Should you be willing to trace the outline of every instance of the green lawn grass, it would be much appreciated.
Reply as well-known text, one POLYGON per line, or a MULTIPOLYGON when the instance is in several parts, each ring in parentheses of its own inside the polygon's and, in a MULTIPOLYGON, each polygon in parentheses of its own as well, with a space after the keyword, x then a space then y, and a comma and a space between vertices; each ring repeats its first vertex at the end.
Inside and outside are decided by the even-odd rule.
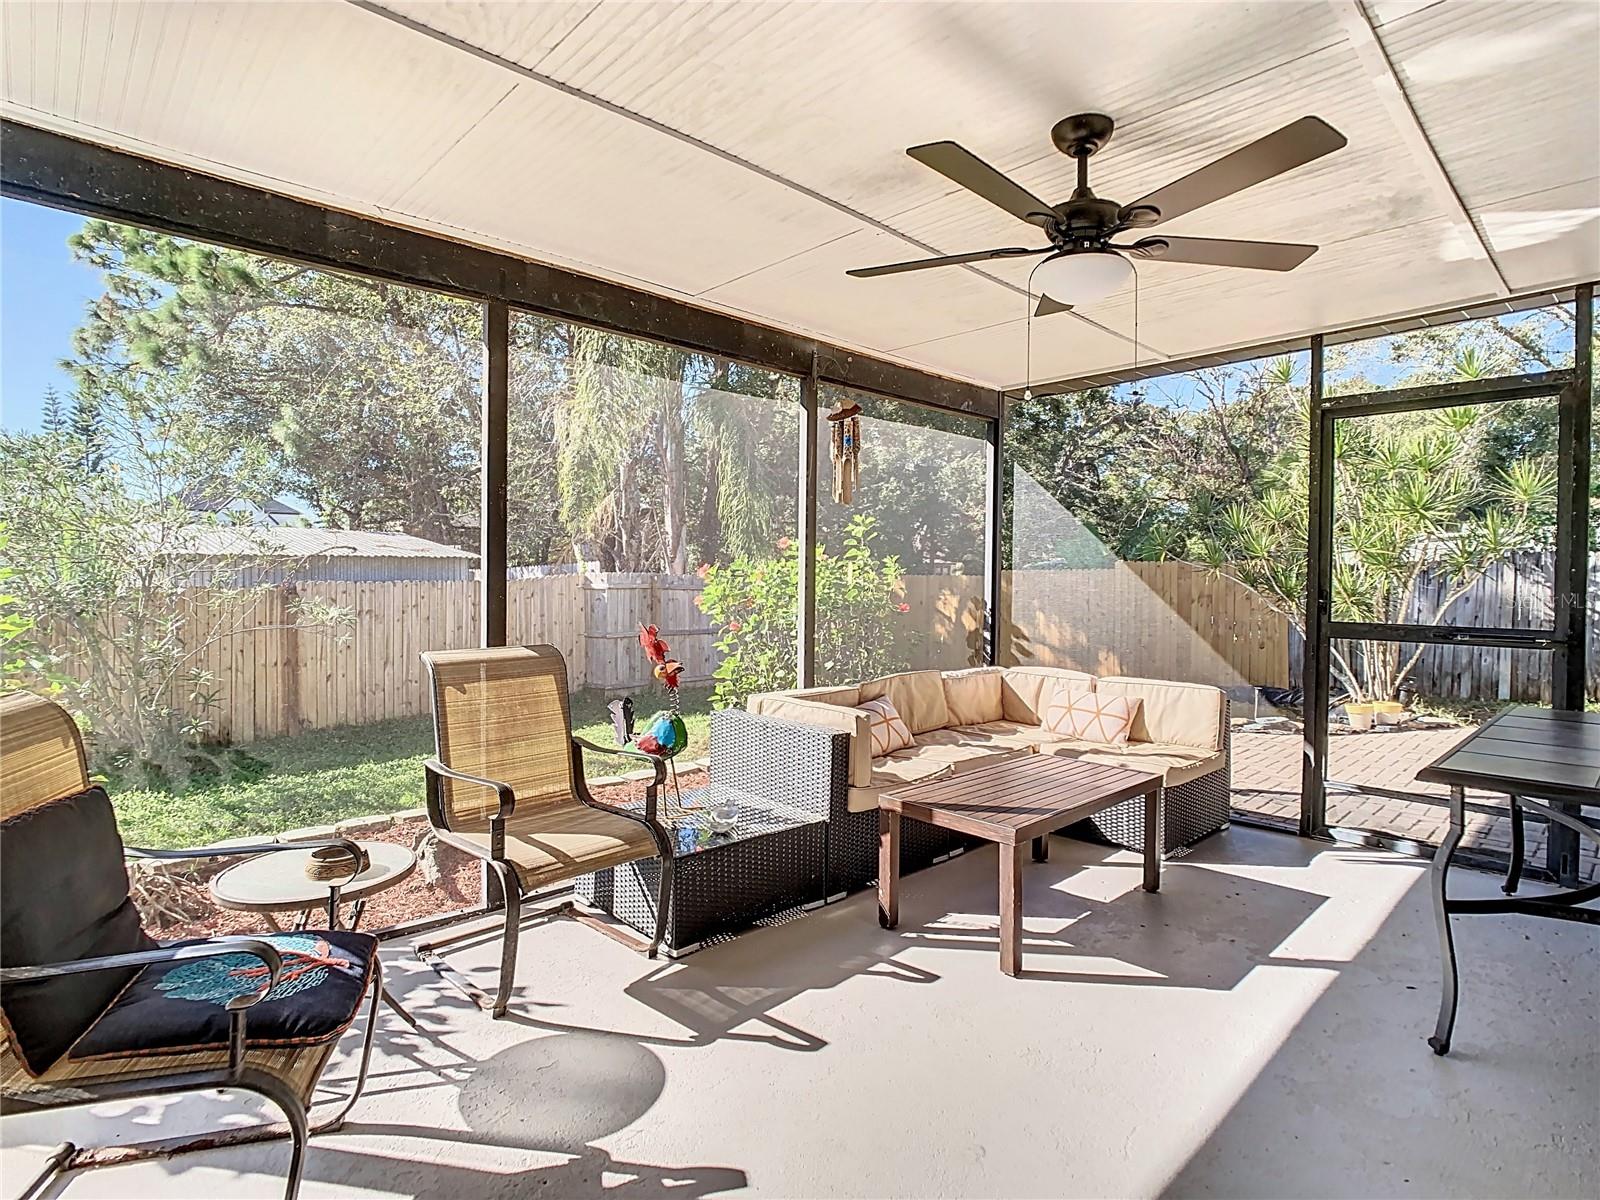
MULTIPOLYGON (((423 806, 423 761, 433 753, 431 717, 416 717, 318 731, 235 747, 225 754, 222 771, 197 772, 183 786, 152 786, 136 779, 111 775, 107 780, 125 843, 156 848, 203 845, 223 839, 268 834, 423 806)), ((603 746, 615 741, 603 697, 584 692, 571 697, 574 733, 603 746)), ((710 690, 684 688, 680 697, 690 738, 686 757, 703 757, 708 748, 710 690)), ((590 754, 586 766, 589 777, 621 773, 641 766, 636 760, 590 754)), ((666 702, 664 694, 651 692, 636 698, 637 726, 666 702)))

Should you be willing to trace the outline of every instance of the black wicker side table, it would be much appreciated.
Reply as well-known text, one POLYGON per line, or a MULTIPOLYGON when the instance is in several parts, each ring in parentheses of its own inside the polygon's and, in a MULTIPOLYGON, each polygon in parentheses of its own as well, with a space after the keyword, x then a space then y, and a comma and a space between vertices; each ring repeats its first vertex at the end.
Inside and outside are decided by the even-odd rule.
MULTIPOLYGON (((793 908, 819 906, 824 902, 827 814, 775 800, 744 789, 714 783, 708 787, 691 790, 663 805, 660 817, 675 840, 674 877, 663 948, 673 957, 691 953, 718 935, 730 934, 768 916, 793 908), (736 820, 727 832, 714 831, 711 811, 730 797, 738 808, 736 820)), ((574 883, 577 898, 649 937, 656 926, 655 901, 661 868, 659 859, 647 859, 583 876, 574 883)))

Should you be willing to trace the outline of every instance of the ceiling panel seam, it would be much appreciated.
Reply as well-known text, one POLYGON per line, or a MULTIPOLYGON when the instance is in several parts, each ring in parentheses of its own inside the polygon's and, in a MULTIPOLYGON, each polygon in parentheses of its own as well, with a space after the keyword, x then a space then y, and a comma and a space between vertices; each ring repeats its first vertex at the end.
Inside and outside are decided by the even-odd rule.
POLYGON ((542 68, 545 62, 552 56, 574 35, 588 22, 591 16, 601 7, 603 0, 595 0, 580 18, 567 30, 540 56, 535 64, 535 68, 542 68))
POLYGON ((787 263, 838 242, 854 237, 859 231, 850 232, 836 235, 814 245, 808 245, 773 262, 766 263, 742 272, 733 277, 709 286, 694 294, 698 297, 704 297, 722 288, 727 287, 770 269, 787 263))
POLYGON ((1498 295, 1509 295, 1512 291, 1487 241, 1457 189, 1409 97, 1378 32, 1361 0, 1328 0, 1348 33, 1349 43, 1366 68, 1368 76, 1391 117, 1396 130, 1470 248, 1477 248, 1474 257, 1488 268, 1498 295))
MULTIPOLYGON (((934 256, 945 253, 943 249, 921 240, 844 203, 694 135, 573 86, 387 8, 373 0, 345 0, 353 6, 535 82, 652 129, 757 175, 873 228, 893 236, 934 256)), ((962 267, 980 278, 1019 295, 1031 296, 1027 290, 968 264, 962 267)), ((1123 341, 1127 337, 1075 312, 1068 315, 1123 341)))
POLYGON ((513 84, 476 118, 468 124, 413 178, 396 192, 394 200, 387 205, 377 205, 382 211, 393 212, 403 211, 398 207, 408 199, 411 193, 429 178, 433 172, 455 148, 515 93, 518 85, 513 84))

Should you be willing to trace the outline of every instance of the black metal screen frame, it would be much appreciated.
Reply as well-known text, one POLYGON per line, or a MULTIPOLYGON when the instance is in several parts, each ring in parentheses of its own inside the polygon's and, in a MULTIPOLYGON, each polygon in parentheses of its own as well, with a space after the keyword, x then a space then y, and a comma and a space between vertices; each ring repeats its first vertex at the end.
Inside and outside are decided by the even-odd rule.
MULTIPOLYGON (((1585 700, 1585 650, 1587 639, 1587 565, 1592 395, 1592 325, 1594 284, 1583 284, 1574 290, 1574 361, 1571 369, 1325 397, 1323 339, 1312 338, 1311 353, 1308 524, 1304 738, 1300 834, 1313 837, 1358 836, 1383 839, 1377 831, 1332 829, 1327 820, 1328 713, 1331 700, 1331 644, 1338 639, 1544 651, 1551 654, 1553 708, 1582 711, 1585 700), (1541 629, 1471 628, 1454 626, 1340 621, 1331 616, 1334 488, 1333 455, 1335 424, 1340 420, 1542 397, 1555 397, 1558 406, 1556 554, 1552 625, 1541 629)), ((1577 837, 1570 831, 1552 822, 1547 843, 1546 873, 1570 887, 1577 883, 1577 837)))

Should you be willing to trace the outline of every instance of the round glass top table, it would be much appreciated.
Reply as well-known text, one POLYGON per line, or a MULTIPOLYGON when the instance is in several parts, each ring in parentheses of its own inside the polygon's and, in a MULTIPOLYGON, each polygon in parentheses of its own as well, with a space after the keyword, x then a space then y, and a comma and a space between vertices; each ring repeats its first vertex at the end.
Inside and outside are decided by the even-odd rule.
MULTIPOLYGON (((279 851, 248 859, 219 872, 210 883, 211 896, 220 907, 262 914, 273 928, 282 931, 273 914, 286 911, 298 913, 295 928, 304 928, 312 913, 329 905, 335 884, 311 879, 305 872, 312 852, 311 848, 301 851, 279 851)), ((339 888, 331 911, 334 928, 341 928, 337 902, 351 902, 350 929, 356 929, 368 898, 403 881, 416 867, 415 853, 405 846, 386 842, 358 841, 371 862, 367 868, 339 888)))

